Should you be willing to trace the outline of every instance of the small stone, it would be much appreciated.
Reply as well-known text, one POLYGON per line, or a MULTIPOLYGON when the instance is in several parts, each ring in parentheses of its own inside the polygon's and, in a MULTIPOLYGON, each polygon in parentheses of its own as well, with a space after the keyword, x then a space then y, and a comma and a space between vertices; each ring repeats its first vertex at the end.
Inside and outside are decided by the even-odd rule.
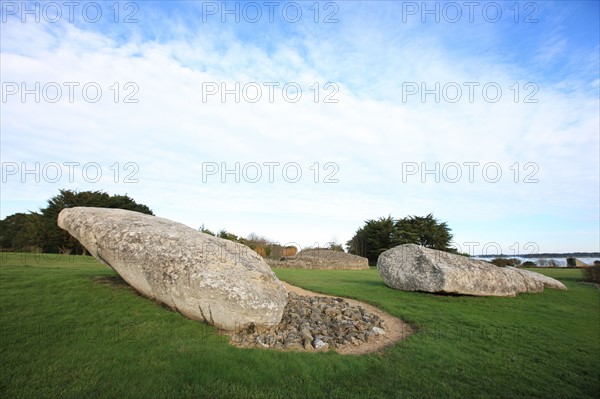
POLYGON ((293 342, 291 343, 287 343, 284 345, 282 346, 286 349, 293 350, 302 350, 306 348, 299 342, 293 342))
POLYGON ((299 328, 301 330, 306 329, 310 329, 310 323, 305 321, 305 322, 302 323, 299 328))
POLYGON ((314 348, 310 341, 304 341, 303 348, 308 351, 310 351, 314 350, 314 348))
POLYGON ((285 344, 290 343, 298 343, 302 345, 303 340, 300 337, 296 336, 289 336, 291 337, 287 337, 284 341, 285 344))
POLYGON ((314 338, 308 329, 303 329, 300 333, 301 337, 305 340, 311 342, 312 342, 314 338))
POLYGON ((328 343, 327 343, 320 339, 315 339, 313 345, 316 350, 324 350, 328 348, 329 347, 328 343))
POLYGON ((373 327, 372 330, 375 334, 379 335, 383 335, 385 334, 385 330, 381 328, 377 327, 373 327))
POLYGON ((332 307, 327 307, 325 310, 325 314, 330 317, 334 317, 338 315, 339 313, 340 312, 336 309, 332 307))

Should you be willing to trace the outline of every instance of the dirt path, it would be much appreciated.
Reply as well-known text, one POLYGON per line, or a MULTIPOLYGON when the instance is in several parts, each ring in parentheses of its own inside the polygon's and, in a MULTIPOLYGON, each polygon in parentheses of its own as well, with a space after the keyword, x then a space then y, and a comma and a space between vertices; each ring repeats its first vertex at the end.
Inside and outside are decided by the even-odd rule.
MULTIPOLYGON (((356 355, 376 352, 384 349, 394 344, 400 340, 406 338, 414 332, 412 328, 401 320, 371 305, 353 299, 343 298, 346 301, 353 305, 361 306, 370 312, 378 316, 384 320, 386 325, 385 334, 376 337, 368 342, 358 346, 348 345, 335 351, 341 354, 349 354, 356 355)), ((313 296, 336 297, 334 296, 312 292, 282 281, 287 290, 303 296, 313 296)))

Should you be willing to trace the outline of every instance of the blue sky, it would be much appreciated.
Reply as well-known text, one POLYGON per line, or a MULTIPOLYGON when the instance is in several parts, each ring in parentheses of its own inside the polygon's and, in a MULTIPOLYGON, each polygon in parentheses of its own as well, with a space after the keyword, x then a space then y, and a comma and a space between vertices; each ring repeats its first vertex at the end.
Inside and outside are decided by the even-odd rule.
POLYGON ((80 2, 72 11, 62 2, 29 2, 26 13, 22 2, 2 2, 0 44, 2 93, 0 117, 2 170, 1 217, 39 208, 62 188, 126 194, 149 206, 156 214, 197 228, 202 224, 216 231, 223 228, 240 235, 256 234, 302 247, 347 241, 367 218, 433 214, 452 228, 456 246, 473 248, 476 256, 486 244, 497 243, 505 253, 529 253, 534 246, 541 252, 600 251, 599 140, 599 1, 419 2, 364 1, 314 2, 116 2, 90 2, 80 2))

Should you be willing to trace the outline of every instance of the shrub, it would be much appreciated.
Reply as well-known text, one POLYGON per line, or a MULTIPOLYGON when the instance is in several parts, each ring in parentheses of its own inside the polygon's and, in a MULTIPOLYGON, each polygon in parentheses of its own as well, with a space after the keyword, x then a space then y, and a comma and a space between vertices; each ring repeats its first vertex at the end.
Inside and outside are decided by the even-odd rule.
POLYGON ((576 267, 576 259, 573 257, 566 257, 567 267, 576 267))
POLYGON ((339 244, 333 241, 328 243, 327 244, 326 248, 331 250, 341 252, 345 252, 343 247, 342 244, 339 244))
POLYGON ((543 259, 539 259, 537 263, 539 267, 558 267, 558 263, 553 259, 549 259, 541 258, 543 259))
POLYGON ((595 266, 583 269, 584 279, 584 281, 600 284, 600 264, 596 264, 596 262, 594 262, 595 266))
POLYGON ((521 266, 524 267, 530 268, 535 267, 537 266, 535 262, 531 261, 524 261, 521 266))
POLYGON ((491 263, 499 267, 503 267, 510 266, 516 267, 520 266, 521 263, 519 259, 513 258, 496 258, 491 261, 491 263))

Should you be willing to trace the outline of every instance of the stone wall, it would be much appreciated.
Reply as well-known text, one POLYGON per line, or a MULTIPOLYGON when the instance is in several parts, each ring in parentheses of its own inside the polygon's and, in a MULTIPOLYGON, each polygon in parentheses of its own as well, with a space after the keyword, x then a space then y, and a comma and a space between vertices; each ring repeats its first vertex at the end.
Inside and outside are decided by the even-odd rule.
POLYGON ((288 257, 283 257, 278 260, 266 260, 271 267, 290 268, 344 270, 369 270, 368 259, 363 257, 339 251, 335 251, 327 249, 316 248, 314 249, 308 249, 300 251, 297 255, 288 257))

